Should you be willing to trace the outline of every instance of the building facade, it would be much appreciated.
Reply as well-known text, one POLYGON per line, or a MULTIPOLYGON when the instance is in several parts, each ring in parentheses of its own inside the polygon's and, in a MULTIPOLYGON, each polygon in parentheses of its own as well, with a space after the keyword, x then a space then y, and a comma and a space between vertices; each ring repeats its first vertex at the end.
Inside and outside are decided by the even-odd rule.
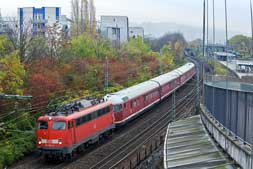
POLYGON ((106 39, 110 40, 114 46, 118 46, 123 43, 128 41, 129 37, 129 24, 128 17, 126 16, 101 16, 101 23, 100 27, 101 31, 101 35, 106 39))
POLYGON ((214 55, 215 59, 219 60, 220 61, 226 61, 229 60, 227 61, 235 60, 236 59, 236 55, 232 53, 224 52, 214 52, 214 55))
POLYGON ((144 28, 140 27, 130 27, 129 30, 129 37, 132 38, 139 38, 139 37, 143 39, 144 39, 144 28))
POLYGON ((17 24, 18 24, 16 20, 13 20, 5 18, 0 17, 0 35, 7 35, 11 34, 13 29, 15 29, 16 26, 17 28, 17 24))
POLYGON ((44 7, 40 8, 30 7, 25 7, 23 8, 18 8, 18 17, 20 32, 23 32, 25 28, 26 29, 30 30, 33 35, 40 35, 45 36, 46 34, 46 28, 54 26, 54 24, 58 24, 63 28, 68 31, 68 25, 67 25, 65 17, 61 15, 61 8, 59 7, 44 7), (63 24, 60 23, 61 20, 63 24))

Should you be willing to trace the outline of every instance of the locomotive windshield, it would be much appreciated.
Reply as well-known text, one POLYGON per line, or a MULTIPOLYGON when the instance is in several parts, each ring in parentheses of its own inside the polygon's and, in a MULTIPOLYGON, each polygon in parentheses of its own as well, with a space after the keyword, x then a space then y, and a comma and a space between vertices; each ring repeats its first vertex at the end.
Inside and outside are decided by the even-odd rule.
POLYGON ((121 112, 122 110, 122 105, 120 104, 118 105, 114 105, 113 107, 113 111, 116 112, 121 112))
POLYGON ((52 128, 55 130, 65 130, 66 128, 66 123, 64 122, 53 122, 52 128))
POLYGON ((38 124, 38 129, 44 130, 48 129, 48 122, 44 121, 39 121, 38 124))

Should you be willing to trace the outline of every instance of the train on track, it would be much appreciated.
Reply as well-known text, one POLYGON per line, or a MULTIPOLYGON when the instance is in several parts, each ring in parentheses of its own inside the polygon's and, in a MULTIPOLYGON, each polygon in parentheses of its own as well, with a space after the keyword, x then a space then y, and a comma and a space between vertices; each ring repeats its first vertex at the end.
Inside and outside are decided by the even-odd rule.
POLYGON ((36 134, 37 139, 36 142, 38 150, 45 155, 46 158, 71 158, 73 154, 89 145, 94 143, 103 138, 111 134, 115 128, 126 124, 132 119, 145 112, 145 111, 161 101, 183 85, 193 77, 196 73, 196 66, 192 63, 188 63, 175 70, 126 89, 106 95, 103 99, 84 99, 64 106, 55 112, 53 112, 38 118, 38 124, 36 134))

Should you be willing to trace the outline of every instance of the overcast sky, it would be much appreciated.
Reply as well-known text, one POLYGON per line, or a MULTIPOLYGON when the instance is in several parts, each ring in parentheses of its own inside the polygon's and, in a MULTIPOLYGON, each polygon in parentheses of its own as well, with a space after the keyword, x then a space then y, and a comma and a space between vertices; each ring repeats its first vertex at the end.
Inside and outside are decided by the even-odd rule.
MULTIPOLYGON (((200 27, 202 24, 202 6, 203 0, 94 0, 96 5, 98 19, 102 15, 124 15, 129 16, 129 20, 133 23, 152 22, 169 22, 194 26, 200 27)), ((250 21, 249 0, 227 0, 228 4, 229 22, 229 30, 232 31, 241 32, 246 34, 250 34, 250 21)), ((70 4, 70 0, 0 0, 0 7, 3 15, 14 16, 17 14, 17 8, 19 7, 36 6, 34 7, 49 6, 57 6, 62 7, 62 14, 66 14, 70 16, 71 9, 70 4)), ((218 28, 223 29, 224 27, 224 0, 215 0, 216 4, 216 24, 218 28)), ((210 7, 212 0, 210 0, 210 7)), ((211 16, 211 10, 210 13, 211 16)))

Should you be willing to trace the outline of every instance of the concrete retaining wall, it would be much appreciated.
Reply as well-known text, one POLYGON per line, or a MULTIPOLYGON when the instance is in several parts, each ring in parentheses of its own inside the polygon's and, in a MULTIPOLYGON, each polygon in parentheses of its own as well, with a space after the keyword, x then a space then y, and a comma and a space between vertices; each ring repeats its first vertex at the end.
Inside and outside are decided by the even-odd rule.
POLYGON ((240 140, 228 130, 219 123, 208 111, 205 107, 206 106, 201 105, 201 116, 203 123, 219 145, 229 154, 231 158, 233 158, 236 162, 238 164, 244 169, 253 169, 253 165, 252 160, 253 156, 252 155, 252 146, 250 145, 244 144, 246 143, 241 140, 240 140))

